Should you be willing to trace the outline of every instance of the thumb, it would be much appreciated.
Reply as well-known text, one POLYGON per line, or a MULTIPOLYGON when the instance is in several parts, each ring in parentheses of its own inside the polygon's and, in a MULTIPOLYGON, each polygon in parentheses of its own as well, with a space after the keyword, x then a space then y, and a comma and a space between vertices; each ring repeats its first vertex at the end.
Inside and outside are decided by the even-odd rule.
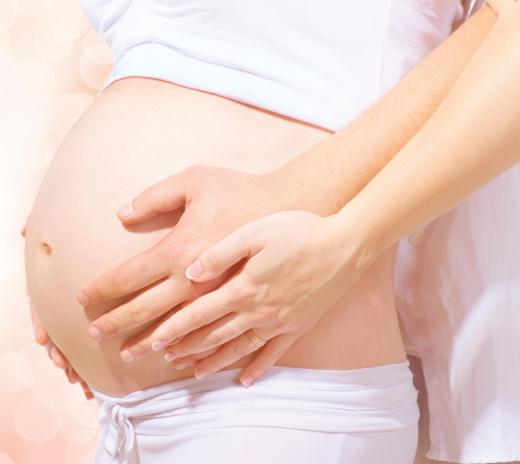
POLYGON ((188 279, 197 282, 203 282, 211 280, 217 277, 242 259, 251 257, 258 252, 260 248, 259 241, 253 232, 253 228, 250 223, 238 229, 222 240, 213 245, 202 253, 186 270, 185 274, 188 279))
POLYGON ((146 189, 142 192, 130 203, 124 206, 118 210, 117 214, 120 220, 126 224, 134 224, 148 221, 161 214, 173 211, 185 205, 186 201, 186 187, 187 185, 185 171, 182 171, 169 177, 146 189))

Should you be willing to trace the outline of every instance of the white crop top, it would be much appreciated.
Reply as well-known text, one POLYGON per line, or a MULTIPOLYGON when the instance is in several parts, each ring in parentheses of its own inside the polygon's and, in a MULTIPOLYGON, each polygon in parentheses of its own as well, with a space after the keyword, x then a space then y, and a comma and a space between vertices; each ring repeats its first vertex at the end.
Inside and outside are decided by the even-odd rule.
MULTIPOLYGON (((95 28, 114 51, 115 65, 109 83, 126 76, 153 77, 218 94, 334 130, 340 129, 398 81, 416 63, 449 35, 454 26, 484 4, 483 0, 374 0, 151 0, 82 0, 83 7, 95 28)), ((396 301, 416 354, 421 355, 428 393, 431 459, 455 462, 508 462, 520 460, 519 372, 516 345, 519 323, 518 258, 506 245, 516 243, 520 220, 517 197, 520 174, 518 168, 495 180, 449 214, 424 227, 423 236, 400 241, 396 263, 396 301), (489 248, 491 242, 501 243, 501 247, 489 248)))
POLYGON ((429 51, 445 39, 464 14, 463 4, 456 0, 327 0, 322 2, 303 0, 81 0, 82 6, 95 29, 113 50, 115 60, 113 73, 107 85, 120 78, 130 76, 153 77, 224 96, 332 130, 338 130, 390 88, 429 51))

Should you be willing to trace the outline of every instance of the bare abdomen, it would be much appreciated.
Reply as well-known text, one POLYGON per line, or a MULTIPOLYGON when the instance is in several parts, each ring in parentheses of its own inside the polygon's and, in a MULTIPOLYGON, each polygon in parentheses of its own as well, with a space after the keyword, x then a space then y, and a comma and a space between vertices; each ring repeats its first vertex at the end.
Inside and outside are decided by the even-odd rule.
MULTIPOLYGON (((292 121, 213 95, 150 79, 130 78, 114 83, 99 96, 68 135, 50 165, 42 183, 29 220, 26 244, 26 264, 29 293, 43 325, 83 378, 94 387, 109 394, 118 395, 189 376, 191 370, 177 371, 157 353, 127 365, 119 358, 121 343, 136 331, 131 331, 100 343, 93 341, 86 332, 89 323, 109 307, 87 313, 75 300, 76 290, 93 277, 147 248, 168 232, 171 225, 165 222, 162 228, 144 228, 139 232, 130 232, 122 227, 114 212, 144 188, 169 175, 195 164, 222 166, 254 173, 269 171, 283 164, 327 135, 327 131, 292 121)), ((304 367, 348 369, 404 360, 395 317, 391 286, 392 250, 376 262, 358 284, 309 332, 290 349, 278 364, 304 367)), ((232 367, 245 364, 244 360, 232 367)))

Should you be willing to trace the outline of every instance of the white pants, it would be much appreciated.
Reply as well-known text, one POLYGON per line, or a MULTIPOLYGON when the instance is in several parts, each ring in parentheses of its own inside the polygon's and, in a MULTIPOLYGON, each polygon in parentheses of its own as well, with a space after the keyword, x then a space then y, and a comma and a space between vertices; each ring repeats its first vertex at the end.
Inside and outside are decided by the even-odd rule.
POLYGON ((238 381, 241 368, 221 371, 201 380, 192 377, 133 392, 123 397, 112 397, 90 387, 99 404, 100 439, 95 463, 222 464, 314 464, 320 462, 333 464, 412 464, 416 449, 418 413, 417 398, 408 362, 353 370, 327 370, 274 366, 260 379, 246 390, 238 381))

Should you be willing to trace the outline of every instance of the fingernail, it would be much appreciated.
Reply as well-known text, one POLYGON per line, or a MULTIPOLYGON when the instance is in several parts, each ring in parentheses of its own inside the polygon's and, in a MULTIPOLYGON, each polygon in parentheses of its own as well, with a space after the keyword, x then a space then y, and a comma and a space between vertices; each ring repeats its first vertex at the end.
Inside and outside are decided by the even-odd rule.
POLYGON ((122 359, 126 362, 130 362, 134 360, 135 358, 133 354, 128 350, 124 349, 126 350, 121 351, 120 355, 122 359))
POLYGON ((241 381, 242 385, 246 388, 250 386, 252 382, 252 379, 250 378, 246 378, 241 381))
POLYGON ((190 265, 186 270, 185 274, 188 279, 191 279, 201 277, 203 273, 203 269, 199 261, 196 261, 190 265))
POLYGON ((95 326, 90 326, 88 330, 88 334, 92 337, 97 340, 101 340, 102 338, 102 334, 100 330, 95 326))
POLYGON ((177 356, 172 353, 168 352, 166 352, 164 357, 166 361, 170 362, 171 361, 177 357, 177 356))
POLYGON ((173 365, 176 370, 180 370, 186 367, 186 363, 180 360, 178 360, 174 362, 173 365))
POLYGON ((195 377, 200 380, 201 379, 208 375, 208 372, 202 369, 201 370, 195 371, 195 377))
POLYGON ((78 301, 81 305, 86 306, 89 304, 89 299, 87 295, 82 291, 80 291, 77 295, 76 297, 78 301))
POLYGON ((132 215, 134 210, 133 209, 133 205, 130 203, 129 203, 120 208, 117 213, 120 217, 128 217, 132 215))
POLYGON ((152 342, 152 350, 154 351, 158 351, 162 349, 166 344, 166 342, 159 340, 152 342))

